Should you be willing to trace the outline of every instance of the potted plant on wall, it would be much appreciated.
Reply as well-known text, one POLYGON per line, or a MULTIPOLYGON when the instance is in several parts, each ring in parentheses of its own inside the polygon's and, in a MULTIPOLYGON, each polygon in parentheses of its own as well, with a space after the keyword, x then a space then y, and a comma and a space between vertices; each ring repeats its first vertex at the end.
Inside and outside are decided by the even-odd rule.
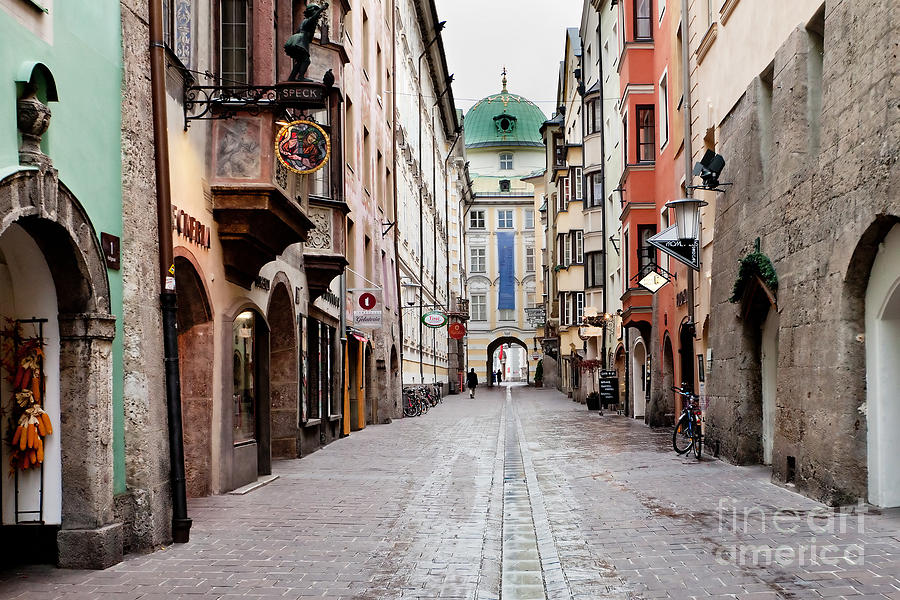
POLYGON ((540 388, 543 384, 543 364, 542 359, 539 359, 536 366, 534 378, 534 386, 540 388))

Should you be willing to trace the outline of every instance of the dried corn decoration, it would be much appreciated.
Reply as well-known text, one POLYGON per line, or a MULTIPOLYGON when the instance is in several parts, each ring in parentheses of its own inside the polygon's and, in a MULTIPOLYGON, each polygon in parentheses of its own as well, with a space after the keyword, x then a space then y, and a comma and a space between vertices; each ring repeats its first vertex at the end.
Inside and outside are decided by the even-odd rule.
POLYGON ((43 341, 36 337, 27 338, 23 336, 21 327, 12 320, 7 319, 7 324, 0 337, 0 360, 12 389, 13 400, 7 440, 11 447, 10 456, 10 475, 14 474, 16 469, 24 470, 37 467, 42 464, 44 457, 44 438, 52 433, 52 425, 48 414, 42 407, 44 389, 43 356, 43 341))

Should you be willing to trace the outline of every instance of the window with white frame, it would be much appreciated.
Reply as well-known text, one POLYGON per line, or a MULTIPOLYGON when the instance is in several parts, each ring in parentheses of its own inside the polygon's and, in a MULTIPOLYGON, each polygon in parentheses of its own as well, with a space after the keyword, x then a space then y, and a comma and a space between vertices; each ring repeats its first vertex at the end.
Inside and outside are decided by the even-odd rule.
POLYGON ((499 155, 500 165, 500 170, 513 170, 513 153, 502 153, 499 155))
POLYGON ((499 312, 499 321, 515 321, 515 310, 511 309, 501 309, 499 312))
POLYGON ((590 252, 586 254, 586 285, 590 288, 603 286, 603 257, 602 252, 590 252))
POLYGON ((473 321, 487 321, 487 294, 472 294, 470 303, 471 313, 471 317, 473 321))
POLYGON ((576 167, 573 174, 574 180, 574 193, 575 191, 574 201, 583 200, 583 190, 582 171, 582 167, 576 167))
POLYGON ((560 197, 561 199, 561 210, 564 211, 568 210, 568 206, 571 198, 571 184, 570 177, 566 176, 563 180, 563 184, 560 197))
POLYGON ((535 271, 535 248, 532 246, 525 246, 525 268, 526 272, 530 273, 535 271))
POLYGON ((602 206, 603 198, 603 187, 602 172, 598 172, 587 175, 588 193, 588 207, 597 207, 602 206))
POLYGON ((470 229, 485 229, 486 225, 485 216, 485 210, 473 210, 470 212, 469 223, 470 229))
POLYGON ((525 221, 525 229, 529 230, 534 229, 534 209, 525 209, 524 213, 525 221))
POLYGON ((486 272, 486 248, 482 247, 474 247, 470 249, 470 267, 472 273, 482 273, 486 272))
POLYGON ((574 264, 582 264, 584 259, 584 246, 583 231, 577 230, 570 233, 572 244, 572 256, 574 264))
POLYGON ((569 304, 569 294, 565 293, 560 293, 559 296, 560 318, 562 324, 567 325, 571 324, 571 308, 569 304))
POLYGON ((662 77, 659 84, 659 116, 660 138, 660 149, 664 148, 668 142, 669 138, 669 115, 668 92, 667 72, 665 72, 662 77))
POLYGON ((571 265, 571 245, 568 234, 560 234, 560 250, 561 266, 567 267, 571 265))
POLYGON ((513 210, 498 210, 498 228, 503 229, 511 229, 513 226, 513 210))
POLYGON ((574 314, 573 313, 574 320, 574 324, 578 324, 582 323, 584 309, 584 305, 585 297, 584 292, 577 292, 573 294, 574 314))

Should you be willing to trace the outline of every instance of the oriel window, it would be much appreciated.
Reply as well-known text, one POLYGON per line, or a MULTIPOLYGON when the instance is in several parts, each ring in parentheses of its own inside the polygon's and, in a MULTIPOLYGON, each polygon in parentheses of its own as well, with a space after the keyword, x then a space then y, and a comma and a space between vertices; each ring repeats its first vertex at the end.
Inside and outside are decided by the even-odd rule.
POLYGON ((637 107, 637 138, 638 162, 651 162, 655 161, 655 113, 653 105, 642 105, 637 107))
POLYGON ((652 40, 652 0, 634 0, 634 36, 635 40, 652 40))
POLYGON ((221 77, 225 85, 245 84, 249 82, 248 10, 246 0, 221 0, 220 11, 220 63, 221 77))

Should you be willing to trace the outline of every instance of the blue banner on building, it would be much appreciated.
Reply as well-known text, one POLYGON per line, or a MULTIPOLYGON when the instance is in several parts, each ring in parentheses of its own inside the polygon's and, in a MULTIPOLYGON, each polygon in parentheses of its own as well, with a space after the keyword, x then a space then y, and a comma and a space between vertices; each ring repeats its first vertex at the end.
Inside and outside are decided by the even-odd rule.
POLYGON ((515 234, 511 232, 497 232, 498 244, 499 288, 498 309, 503 310, 507 309, 511 310, 515 310, 515 255, 514 251, 515 241, 515 234))

